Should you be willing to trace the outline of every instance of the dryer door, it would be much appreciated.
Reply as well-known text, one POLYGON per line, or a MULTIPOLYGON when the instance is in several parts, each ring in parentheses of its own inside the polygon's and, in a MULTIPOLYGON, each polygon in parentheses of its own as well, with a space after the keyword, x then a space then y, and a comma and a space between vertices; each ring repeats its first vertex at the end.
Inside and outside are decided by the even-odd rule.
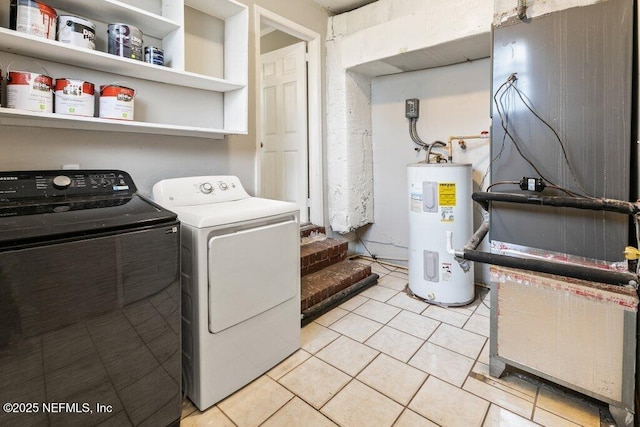
POLYGON ((290 299, 299 297, 300 272, 299 267, 299 227, 297 221, 293 220, 266 226, 215 236, 209 240, 209 330, 214 334, 268 310, 290 299))

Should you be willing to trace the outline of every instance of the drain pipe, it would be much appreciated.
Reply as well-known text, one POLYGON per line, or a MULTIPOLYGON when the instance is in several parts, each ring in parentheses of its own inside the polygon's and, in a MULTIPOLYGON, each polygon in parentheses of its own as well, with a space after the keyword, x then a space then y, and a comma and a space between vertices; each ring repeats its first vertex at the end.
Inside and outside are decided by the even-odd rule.
MULTIPOLYGON (((524 258, 488 253, 476 250, 488 231, 490 225, 485 221, 469 240, 462 250, 454 250, 452 246, 452 233, 447 231, 447 252, 455 256, 459 263, 471 261, 556 275, 583 280, 622 286, 637 286, 639 281, 638 275, 631 272, 623 272, 535 259, 524 258)), ((531 204, 562 207, 570 207, 580 209, 609 211, 631 215, 635 217, 636 228, 638 225, 638 219, 640 215, 640 205, 623 201, 608 199, 589 199, 583 198, 531 196, 508 193, 495 193, 477 192, 472 195, 473 200, 477 202, 488 212, 492 201, 531 204)))
POLYGON ((461 268, 466 272, 470 269, 470 265, 464 257, 464 250, 475 250, 485 237, 489 230, 489 222, 485 220, 464 246, 463 250, 453 250, 452 231, 446 231, 446 247, 447 253, 454 256, 460 265, 461 268))

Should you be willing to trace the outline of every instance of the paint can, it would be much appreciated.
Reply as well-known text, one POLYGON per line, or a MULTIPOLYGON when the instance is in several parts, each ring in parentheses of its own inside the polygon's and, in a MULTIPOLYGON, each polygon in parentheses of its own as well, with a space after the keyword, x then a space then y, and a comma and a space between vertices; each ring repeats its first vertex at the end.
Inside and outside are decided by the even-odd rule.
POLYGON ((143 61, 143 34, 139 29, 131 25, 119 23, 113 23, 108 25, 108 53, 122 57, 143 61))
POLYGON ((53 79, 46 75, 24 71, 8 71, 7 84, 7 107, 24 110, 49 113, 53 112, 53 79))
POLYGON ((93 83, 74 79, 60 78, 55 81, 55 113, 62 114, 72 115, 93 117, 95 108, 95 99, 94 94, 95 88, 93 83))
POLYGON ((164 66, 164 51, 159 48, 151 46, 146 46, 144 49, 144 61, 155 65, 164 66))
POLYGON ((134 120, 134 97, 135 93, 134 89, 113 84, 100 86, 99 113, 99 117, 102 118, 126 120, 134 120))
POLYGON ((59 42, 75 46, 95 50, 95 25, 90 21, 81 17, 69 15, 59 15, 58 20, 57 33, 56 37, 59 42))
POLYGON ((43 3, 33 0, 11 0, 10 7, 10 28, 14 30, 34 36, 52 40, 55 40, 56 32, 56 19, 57 13, 53 8, 43 3))

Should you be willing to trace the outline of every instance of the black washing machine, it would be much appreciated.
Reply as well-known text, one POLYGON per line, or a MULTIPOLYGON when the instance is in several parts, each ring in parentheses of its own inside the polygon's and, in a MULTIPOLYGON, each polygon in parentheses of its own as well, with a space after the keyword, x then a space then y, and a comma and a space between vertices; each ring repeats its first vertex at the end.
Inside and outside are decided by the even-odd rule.
POLYGON ((161 426, 178 424, 181 410, 181 315, 179 265, 179 224, 175 215, 137 194, 135 184, 126 172, 115 170, 66 170, 0 172, 0 406, 0 425, 112 425, 117 426, 138 425, 161 426))

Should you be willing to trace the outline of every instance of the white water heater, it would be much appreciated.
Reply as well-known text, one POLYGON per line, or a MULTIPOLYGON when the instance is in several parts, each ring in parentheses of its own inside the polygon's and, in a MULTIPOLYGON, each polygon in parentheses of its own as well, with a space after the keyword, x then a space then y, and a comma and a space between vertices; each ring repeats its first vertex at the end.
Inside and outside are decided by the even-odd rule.
POLYGON ((409 206, 409 288, 415 295, 435 304, 454 306, 466 305, 474 300, 474 284, 473 267, 465 271, 447 250, 447 232, 452 232, 454 249, 462 249, 473 233, 472 214, 472 168, 470 164, 436 163, 417 163, 408 165, 409 206))

